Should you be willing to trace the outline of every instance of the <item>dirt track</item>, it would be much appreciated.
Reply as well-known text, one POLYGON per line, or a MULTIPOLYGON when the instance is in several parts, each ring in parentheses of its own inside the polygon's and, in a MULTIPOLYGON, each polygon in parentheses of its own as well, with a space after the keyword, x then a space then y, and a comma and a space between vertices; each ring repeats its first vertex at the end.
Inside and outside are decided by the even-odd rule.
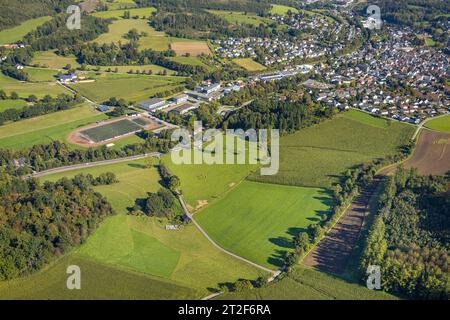
POLYGON ((362 190, 359 196, 358 195, 339 221, 325 237, 303 260, 303 264, 310 266, 329 273, 338 274, 344 273, 353 250, 357 242, 363 222, 368 211, 367 208, 371 198, 376 188, 381 181, 381 177, 376 177, 371 184, 362 190))
POLYGON ((450 135, 423 129, 420 134, 418 142, 413 154, 404 164, 404 168, 417 168, 419 174, 426 175, 430 174, 437 175, 445 175, 450 169, 450 135))

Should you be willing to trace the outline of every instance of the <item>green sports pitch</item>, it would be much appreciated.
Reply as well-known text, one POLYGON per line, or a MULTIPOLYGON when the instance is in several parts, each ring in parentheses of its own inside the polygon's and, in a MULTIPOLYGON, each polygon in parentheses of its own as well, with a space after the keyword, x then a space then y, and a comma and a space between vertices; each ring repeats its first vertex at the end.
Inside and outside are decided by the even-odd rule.
POLYGON ((144 128, 135 122, 126 119, 121 120, 117 121, 107 124, 98 126, 84 130, 80 132, 81 135, 96 143, 106 141, 120 137, 129 134, 135 133, 142 130, 144 128))

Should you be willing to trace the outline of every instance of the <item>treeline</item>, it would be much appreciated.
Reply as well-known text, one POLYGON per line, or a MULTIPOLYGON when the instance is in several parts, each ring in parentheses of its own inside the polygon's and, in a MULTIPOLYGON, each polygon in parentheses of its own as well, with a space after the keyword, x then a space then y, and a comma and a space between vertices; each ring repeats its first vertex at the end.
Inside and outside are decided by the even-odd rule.
MULTIPOLYGON (((0 113, 0 125, 2 125, 6 122, 17 121, 38 116, 69 109, 79 104, 83 101, 82 98, 76 95, 72 96, 65 94, 60 94, 55 98, 50 97, 52 96, 47 95, 39 101, 35 96, 30 96, 27 101, 33 102, 33 106, 26 106, 21 109, 10 108, 0 113)), ((0 90, 0 100, 6 97, 0 90)))
POLYGON ((153 133, 147 133, 144 142, 127 145, 119 149, 108 148, 105 146, 98 148, 80 149, 74 150, 66 144, 59 141, 55 141, 49 144, 38 144, 28 149, 22 150, 0 149, 0 166, 4 167, 8 172, 18 175, 23 175, 31 173, 35 171, 37 172, 68 165, 90 162, 120 158, 147 153, 159 151, 160 152, 166 152, 175 145, 170 139, 156 137, 153 133), (19 160, 20 165, 16 164, 19 160))
POLYGON ((420 176, 413 170, 407 171, 401 168, 390 179, 389 177, 379 201, 379 209, 366 241, 360 265, 361 273, 366 277, 365 273, 369 265, 376 265, 380 266, 382 276, 381 281, 382 290, 407 295, 411 297, 423 299, 449 299, 450 250, 450 200, 449 177, 425 176, 420 176))
MULTIPOLYGON (((46 264, 84 242, 104 218, 113 214, 113 209, 106 199, 98 193, 93 191, 91 181, 84 176, 77 176, 73 179, 64 178, 56 182, 46 182, 42 185, 35 179, 24 179, 8 175, 4 172, 0 172, 0 280, 5 280, 29 274, 40 269, 46 264)), ((103 179, 93 179, 98 183, 107 182, 103 179)))

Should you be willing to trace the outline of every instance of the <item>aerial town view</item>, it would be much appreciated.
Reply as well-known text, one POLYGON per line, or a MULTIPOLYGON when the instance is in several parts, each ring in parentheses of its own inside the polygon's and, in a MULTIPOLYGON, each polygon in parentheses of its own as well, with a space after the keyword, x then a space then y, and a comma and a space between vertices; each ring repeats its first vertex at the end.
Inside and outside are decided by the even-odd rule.
POLYGON ((439 0, 0 0, 0 300, 170 300, 202 303, 198 310, 184 303, 177 315, 215 316, 208 304, 260 300, 238 314, 252 316, 272 313, 265 301, 336 300, 450 300, 450 1, 439 0))

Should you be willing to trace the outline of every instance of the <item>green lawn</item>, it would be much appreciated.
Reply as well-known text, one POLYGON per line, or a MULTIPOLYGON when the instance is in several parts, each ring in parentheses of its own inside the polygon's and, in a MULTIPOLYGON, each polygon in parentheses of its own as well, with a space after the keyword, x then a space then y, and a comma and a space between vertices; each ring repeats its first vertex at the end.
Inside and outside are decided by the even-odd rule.
POLYGON ((35 53, 34 52, 34 56, 31 62, 31 65, 40 65, 38 66, 54 69, 63 69, 66 65, 70 64, 72 68, 78 68, 80 65, 76 60, 75 56, 62 56, 58 55, 53 51, 40 51, 35 53))
POLYGON ((107 73, 96 77, 95 82, 70 84, 69 86, 81 94, 97 102, 103 102, 111 97, 122 98, 128 101, 134 101, 141 102, 158 93, 173 89, 179 86, 184 79, 180 77, 151 76, 145 75, 134 75, 107 73))
POLYGON ((446 133, 450 133, 450 115, 448 115, 443 117, 442 117, 428 121, 425 126, 430 129, 443 132, 446 133))
POLYGON ((62 93, 68 93, 68 91, 55 83, 40 83, 22 82, 12 78, 6 76, 0 73, 0 88, 6 92, 9 96, 14 90, 21 98, 26 98, 30 95, 34 94, 39 98, 41 98, 48 94, 48 95, 55 96, 62 93))
POLYGON ((216 10, 207 10, 211 13, 219 16, 223 18, 231 24, 239 25, 240 24, 248 24, 252 25, 257 26, 261 24, 268 24, 273 23, 271 19, 260 17, 255 14, 251 13, 247 13, 234 11, 216 10))
POLYGON ((46 16, 28 20, 24 22, 18 26, 10 29, 0 30, 0 45, 13 43, 20 40, 28 33, 34 30, 46 22, 51 20, 53 18, 46 16))
POLYGON ((2 112, 8 109, 20 109, 26 106, 27 104, 28 103, 24 100, 20 99, 12 100, 14 99, 7 99, 5 100, 0 100, 0 112, 2 112))
POLYGON ((234 59, 233 62, 245 69, 249 71, 261 71, 266 69, 266 67, 258 63, 252 59, 250 58, 241 58, 239 59, 234 59))
POLYGON ((136 199, 141 199, 145 197, 147 192, 154 192, 161 188, 159 184, 160 178, 156 168, 148 169, 144 166, 146 160, 140 160, 129 162, 77 170, 52 175, 40 179, 53 181, 65 176, 70 177, 82 172, 92 174, 96 176, 103 172, 114 172, 120 183, 107 186, 94 187, 110 201, 117 214, 106 220, 94 234, 90 236, 86 243, 79 248, 74 255, 135 272, 139 272, 164 278, 200 291, 207 296, 207 287, 217 287, 220 282, 233 281, 241 277, 249 279, 253 279, 259 275, 259 271, 250 266, 222 253, 209 243, 193 225, 188 225, 178 231, 166 231, 164 227, 167 222, 163 219, 131 216, 126 214, 128 207, 134 205, 136 199))
POLYGON ((373 117, 367 114, 357 111, 352 111, 337 115, 334 119, 326 121, 318 125, 304 129, 298 132, 282 137, 280 143, 280 169, 277 175, 271 176, 260 176, 256 173, 250 176, 251 180, 281 184, 328 188, 334 183, 338 181, 339 177, 347 170, 353 166, 395 153, 400 145, 407 143, 412 136, 415 128, 413 126, 392 121, 386 127, 386 120, 373 117))
POLYGON ((231 293, 219 296, 218 299, 231 300, 384 300, 399 299, 396 297, 383 292, 370 290, 363 286, 355 283, 349 283, 337 277, 311 269, 307 268, 298 267, 293 273, 279 281, 271 284, 264 288, 249 290, 239 293, 231 293))
POLYGON ((196 215, 197 220, 213 239, 225 248, 254 262, 273 268, 281 267, 286 253, 293 250, 292 237, 312 223, 317 223, 327 212, 331 203, 330 195, 324 189, 285 186, 244 181, 230 192, 222 199, 210 205, 196 215))
POLYGON ((28 119, 0 126, 0 148, 8 148, 17 149, 28 148, 35 144, 46 143, 56 140, 65 141, 70 132, 79 127, 108 118, 105 114, 101 114, 95 111, 91 106, 84 105, 75 108, 28 119))

